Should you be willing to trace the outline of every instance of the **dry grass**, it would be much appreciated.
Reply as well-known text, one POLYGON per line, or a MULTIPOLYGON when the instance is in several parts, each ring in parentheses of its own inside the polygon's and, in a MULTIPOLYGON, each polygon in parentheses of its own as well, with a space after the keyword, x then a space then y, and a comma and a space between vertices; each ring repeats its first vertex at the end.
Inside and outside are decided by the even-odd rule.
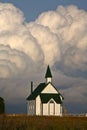
POLYGON ((18 115, 1 115, 0 118, 0 130, 87 130, 87 117, 51 117, 47 116, 49 117, 45 116, 34 116, 18 115))

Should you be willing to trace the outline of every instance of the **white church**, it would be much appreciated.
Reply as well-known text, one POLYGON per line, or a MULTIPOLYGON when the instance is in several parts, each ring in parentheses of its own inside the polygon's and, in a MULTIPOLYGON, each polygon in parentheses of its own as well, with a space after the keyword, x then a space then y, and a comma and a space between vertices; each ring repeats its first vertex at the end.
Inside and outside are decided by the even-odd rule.
POLYGON ((62 109, 63 99, 64 99, 63 97, 52 83, 52 76, 49 65, 47 68, 47 70, 45 75, 46 81, 45 83, 40 83, 34 91, 33 90, 33 84, 31 81, 31 94, 28 96, 27 101, 27 114, 30 115, 40 115, 55 116, 62 116, 62 109))

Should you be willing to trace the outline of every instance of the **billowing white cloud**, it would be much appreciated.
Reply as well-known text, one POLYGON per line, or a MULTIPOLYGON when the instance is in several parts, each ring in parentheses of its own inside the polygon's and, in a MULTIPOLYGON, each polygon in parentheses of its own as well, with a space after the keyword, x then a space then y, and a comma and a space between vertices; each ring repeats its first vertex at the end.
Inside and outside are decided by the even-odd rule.
POLYGON ((44 13, 40 14, 36 20, 32 22, 27 22, 22 11, 13 5, 6 3, 0 3, 0 95, 4 97, 9 102, 13 102, 13 100, 18 101, 22 98, 26 98, 29 84, 28 84, 30 80, 35 80, 36 84, 43 79, 44 75, 43 76, 46 66, 49 64, 53 70, 56 86, 62 86, 61 90, 65 97, 65 102, 73 102, 73 97, 76 102, 82 102, 82 101, 86 102, 87 92, 86 94, 87 79, 86 81, 87 75, 87 27, 86 29, 87 23, 87 12, 73 5, 64 7, 65 6, 60 6, 54 11, 42 12, 44 13))
POLYGON ((21 25, 19 24, 23 24, 24 20, 23 14, 22 11, 17 8, 11 4, 5 3, 7 4, 0 3, 0 31, 1 33, 5 31, 6 33, 6 31, 9 32, 15 30, 17 30, 17 27, 21 25))
POLYGON ((60 41, 58 37, 57 38, 56 34, 52 33, 48 27, 45 27, 36 23, 29 23, 28 26, 29 30, 33 36, 37 39, 37 41, 41 48, 44 55, 44 63, 47 64, 53 65, 55 62, 60 60, 60 56, 59 41, 60 41))
POLYGON ((68 7, 59 6, 56 11, 50 11, 43 13, 37 18, 36 22, 39 24, 49 28, 51 32, 52 32, 57 35, 60 39, 61 41, 58 47, 61 52, 62 55, 61 56, 62 64, 64 64, 63 67, 66 66, 70 67, 70 69, 74 69, 87 70, 87 58, 86 60, 87 52, 87 41, 86 43, 87 31, 86 27, 87 25, 87 13, 83 10, 78 9, 76 6, 66 6, 68 7))
POLYGON ((23 72, 26 68, 27 63, 26 60, 25 55, 21 52, 14 49, 12 49, 8 46, 0 45, 0 73, 1 73, 0 77, 2 78, 11 77, 19 75, 20 72, 21 74, 21 70, 23 72))

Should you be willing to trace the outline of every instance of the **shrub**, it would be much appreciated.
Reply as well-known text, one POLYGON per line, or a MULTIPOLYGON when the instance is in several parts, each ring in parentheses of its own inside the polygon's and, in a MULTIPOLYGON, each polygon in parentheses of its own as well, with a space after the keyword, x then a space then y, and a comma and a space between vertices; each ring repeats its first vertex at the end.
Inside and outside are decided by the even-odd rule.
POLYGON ((5 108, 4 99, 0 97, 0 114, 4 114, 5 112, 5 108))

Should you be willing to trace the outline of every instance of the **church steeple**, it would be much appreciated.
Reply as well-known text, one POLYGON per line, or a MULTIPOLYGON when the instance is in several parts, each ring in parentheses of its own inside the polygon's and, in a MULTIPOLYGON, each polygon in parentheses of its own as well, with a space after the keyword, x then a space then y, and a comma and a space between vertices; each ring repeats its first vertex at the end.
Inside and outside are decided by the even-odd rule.
POLYGON ((46 83, 53 81, 52 80, 52 76, 51 71, 49 65, 47 67, 46 75, 45 73, 46 83))

